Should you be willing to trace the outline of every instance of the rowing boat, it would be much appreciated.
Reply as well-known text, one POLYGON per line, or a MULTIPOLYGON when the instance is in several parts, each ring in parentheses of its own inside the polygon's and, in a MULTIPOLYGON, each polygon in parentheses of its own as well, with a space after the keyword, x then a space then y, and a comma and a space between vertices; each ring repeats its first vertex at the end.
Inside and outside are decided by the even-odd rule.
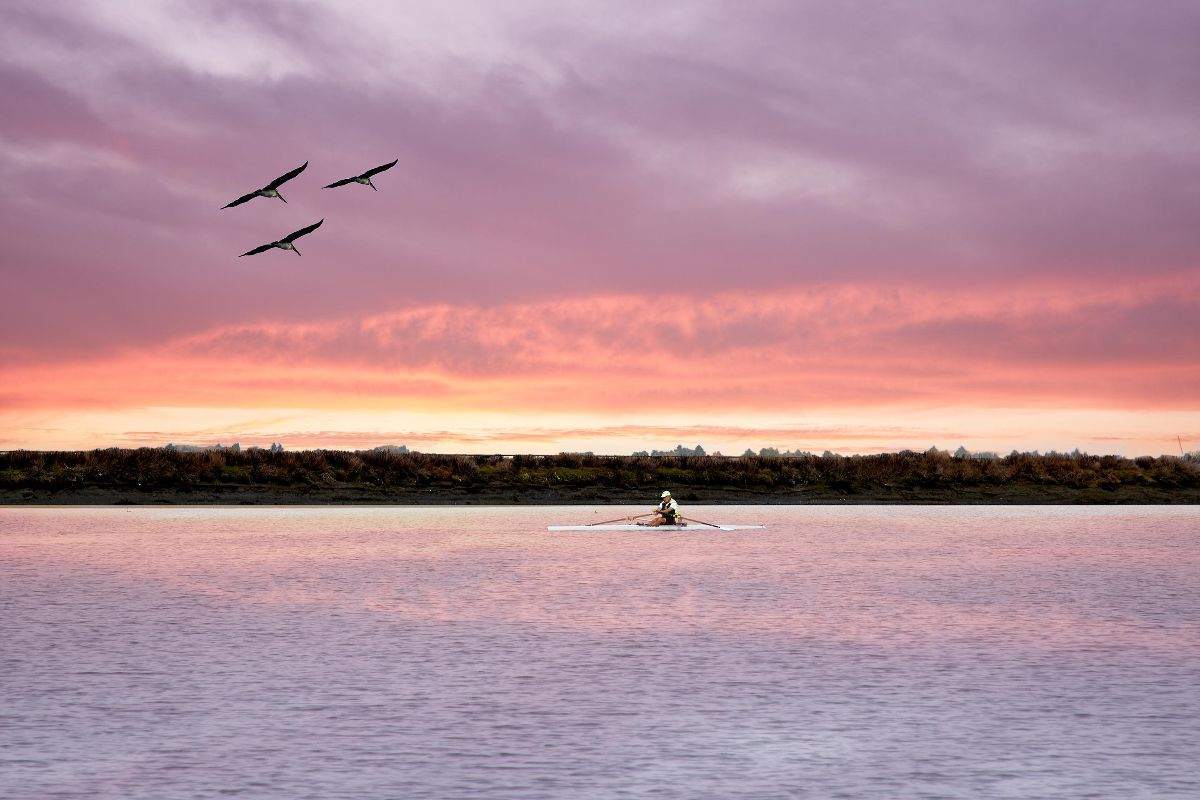
POLYGON ((746 525, 728 524, 706 525, 702 524, 678 525, 644 526, 633 524, 601 524, 597 525, 548 525, 548 531, 565 532, 616 531, 660 532, 685 530, 698 531, 712 530, 731 531, 757 529, 763 529, 763 525, 746 525))

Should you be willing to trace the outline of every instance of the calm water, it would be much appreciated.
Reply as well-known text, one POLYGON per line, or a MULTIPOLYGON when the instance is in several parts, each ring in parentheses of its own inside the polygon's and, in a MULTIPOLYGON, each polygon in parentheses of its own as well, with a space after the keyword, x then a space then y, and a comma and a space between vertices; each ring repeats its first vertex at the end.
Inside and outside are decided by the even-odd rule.
POLYGON ((390 508, 0 509, 0 796, 7 798, 472 798, 1084 798, 1200 798, 1200 508, 727 507, 691 510, 700 518, 767 524, 765 532, 549 534, 546 523, 602 520, 612 509, 396 509, 390 508))

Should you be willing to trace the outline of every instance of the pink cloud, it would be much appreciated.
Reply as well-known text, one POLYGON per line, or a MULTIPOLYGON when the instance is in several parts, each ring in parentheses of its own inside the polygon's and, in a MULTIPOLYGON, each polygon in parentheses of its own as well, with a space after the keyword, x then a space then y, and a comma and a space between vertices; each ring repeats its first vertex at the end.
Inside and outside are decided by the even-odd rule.
POLYGON ((8 396, 9 407, 141 404, 187 406, 238 404, 262 407, 373 408, 399 403, 425 408, 651 411, 721 408, 797 409, 837 405, 882 406, 900 403, 1058 403, 1175 408, 1193 405, 1200 382, 1193 344, 1200 339, 1200 287, 1189 282, 1149 284, 1136 294, 1123 289, 1025 289, 982 296, 966 290, 871 290, 855 287, 825 287, 809 291, 725 293, 660 314, 658 301, 639 296, 609 296, 494 306, 436 306, 335 321, 233 325, 97 361, 16 365, 7 371, 9 385, 26 387, 8 396))
POLYGON ((507 374, 513 371, 591 371, 596 363, 630 368, 672 360, 722 359, 749 351, 786 363, 818 363, 849 358, 870 363, 922 356, 932 366, 963 359, 1016 368, 1049 364, 1073 366, 1124 365, 1193 366, 1200 333, 1200 283, 1189 281, 1145 286, 1141 291, 1043 287, 993 292, 982 298, 976 292, 822 287, 804 291, 723 293, 702 301, 682 300, 664 314, 659 300, 638 295, 615 296, 495 306, 436 306, 331 323, 245 325, 219 329, 178 342, 179 351, 197 356, 246 358, 291 363, 348 363, 362 366, 428 368, 459 375, 507 374))

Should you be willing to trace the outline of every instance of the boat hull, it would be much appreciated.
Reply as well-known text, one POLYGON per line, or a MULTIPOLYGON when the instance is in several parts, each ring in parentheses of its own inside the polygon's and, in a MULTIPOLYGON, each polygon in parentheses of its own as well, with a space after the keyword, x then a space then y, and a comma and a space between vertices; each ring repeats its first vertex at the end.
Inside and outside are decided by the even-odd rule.
POLYGON ((548 526, 548 531, 561 532, 588 532, 611 531, 646 532, 690 531, 735 531, 740 530, 763 529, 763 525, 748 525, 722 524, 715 527, 700 524, 678 525, 644 526, 633 524, 604 524, 600 525, 554 525, 548 526))

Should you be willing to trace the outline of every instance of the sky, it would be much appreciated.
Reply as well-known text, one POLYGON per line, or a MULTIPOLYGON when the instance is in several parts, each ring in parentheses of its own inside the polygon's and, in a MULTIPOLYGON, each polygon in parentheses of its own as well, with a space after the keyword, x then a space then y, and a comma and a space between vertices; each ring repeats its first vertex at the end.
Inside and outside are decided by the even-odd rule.
POLYGON ((438 452, 620 452, 696 444, 730 453, 767 446, 848 453, 964 446, 973 450, 1081 449, 1135 455, 1200 450, 1200 6, 1194 2, 550 2, 138 2, 7 0, 0 12, 0 450, 226 442, 354 449, 392 443, 438 452), (220 206, 308 160, 308 170, 282 188, 287 203, 262 197, 230 210, 220 206), (278 249, 239 260, 237 254, 322 218, 325 225, 301 241, 302 257, 278 249), (369 186, 319 187, 394 158, 399 163, 369 186))

